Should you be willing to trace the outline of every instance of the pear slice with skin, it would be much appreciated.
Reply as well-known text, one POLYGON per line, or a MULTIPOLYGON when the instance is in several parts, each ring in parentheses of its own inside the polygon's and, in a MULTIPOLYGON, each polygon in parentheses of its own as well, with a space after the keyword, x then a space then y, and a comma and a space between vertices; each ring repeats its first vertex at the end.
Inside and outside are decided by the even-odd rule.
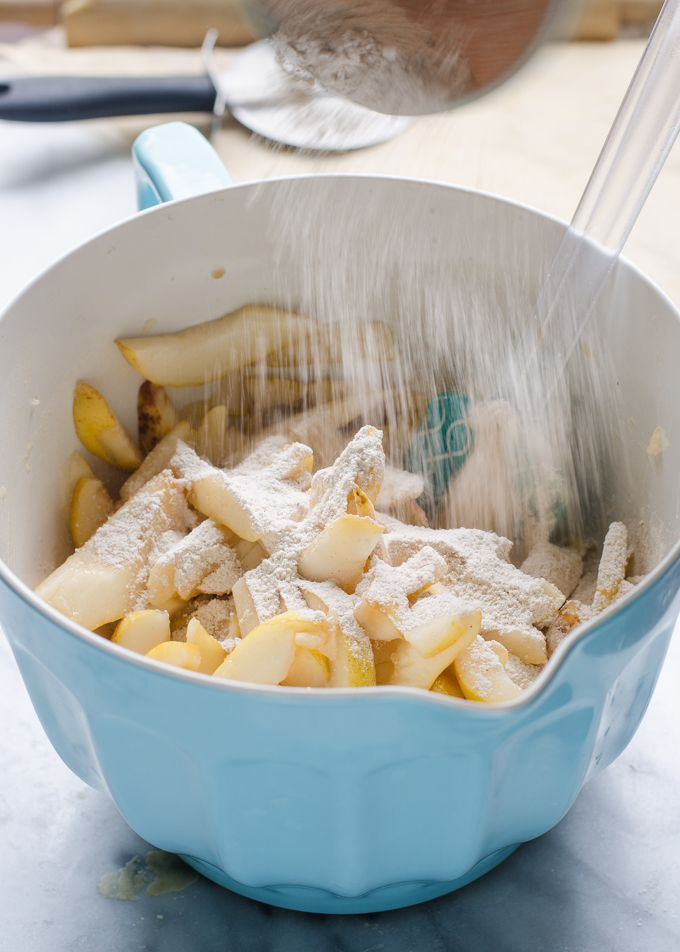
POLYGON ((214 465, 232 467, 240 461, 246 453, 248 445, 248 438, 239 430, 229 425, 230 419, 225 405, 218 405, 209 410, 205 415, 196 436, 196 451, 198 455, 208 460, 214 465))
POLYGON ((317 327, 311 320, 291 312, 264 305, 248 305, 214 320, 171 334, 120 339, 115 342, 129 363, 149 380, 159 385, 180 387, 197 386, 217 380, 243 367, 265 358, 271 353, 287 347, 297 349, 308 337, 317 335, 317 327))
POLYGON ((176 426, 180 419, 171 401, 164 388, 147 380, 142 383, 139 389, 137 406, 139 443, 142 454, 145 456, 176 426))
POLYGON ((201 662, 197 670, 201 673, 213 674, 222 663, 227 656, 227 653, 217 640, 208 633, 197 618, 192 618, 189 622, 186 637, 186 643, 196 646, 201 654, 201 662))
POLYGON ((302 594, 311 609, 325 613, 331 626, 331 638, 323 645, 319 646, 319 650, 329 658, 330 670, 329 687, 344 688, 348 687, 357 688, 376 685, 376 670, 373 649, 370 641, 365 632, 356 620, 353 613, 353 599, 333 582, 328 581, 321 583, 304 583, 300 586, 302 594))
POLYGON ((142 570, 156 541, 166 531, 186 532, 187 522, 191 517, 185 498, 185 485, 165 471, 155 477, 134 497, 117 510, 84 546, 78 549, 58 568, 36 587, 36 594, 72 620, 91 630, 122 618, 133 609, 145 585, 142 570))
POLYGON ((502 651, 503 646, 494 642, 488 642, 478 636, 471 645, 457 656, 454 666, 458 682, 466 698, 487 703, 499 703, 512 700, 523 692, 510 678, 504 669, 504 657, 507 661, 507 652, 502 651))
POLYGON ((356 638, 350 619, 345 618, 338 621, 336 632, 336 655, 330 662, 331 676, 329 686, 339 688, 347 687, 356 688, 375 686, 376 682, 376 673, 374 657, 370 641, 365 635, 360 638, 356 638))
POLYGON ((130 436, 120 423, 104 398, 96 389, 86 383, 81 383, 76 387, 73 405, 73 418, 77 436, 83 444, 92 454, 101 458, 114 467, 125 470, 136 470, 142 461, 142 456, 130 436))
POLYGON ((296 650, 296 633, 327 631, 327 620, 319 613, 308 611, 289 611, 260 624, 241 640, 215 672, 214 676, 234 680, 273 685, 280 684, 287 676, 295 658, 296 650))
POLYGON ((298 561, 298 570, 301 577, 314 581, 322 581, 333 579, 344 589, 352 591, 361 579, 365 565, 384 531, 384 527, 380 526, 370 518, 347 514, 335 520, 323 529, 319 535, 305 548, 298 561))
POLYGON ((174 641, 167 641, 154 648, 145 655, 149 658, 173 666, 193 671, 198 671, 201 664, 201 652, 195 645, 174 641))
POLYGON ((185 442, 191 438, 191 428, 188 422, 180 421, 154 448, 146 457, 140 466, 126 481, 121 488, 120 497, 123 502, 127 502, 137 492, 151 479, 166 469, 177 450, 178 442, 185 442))
POLYGON ((330 675, 330 667, 328 659, 318 651, 313 649, 297 646, 295 652, 295 657, 286 677, 281 683, 287 686, 322 688, 328 686, 330 675))
POLYGON ((159 645, 170 640, 170 619, 167 611, 153 610, 140 610, 129 613, 118 624, 111 638, 112 642, 140 654, 146 654, 159 645))
POLYGON ((464 699, 465 696, 456 678, 455 673, 451 668, 446 668, 434 681, 430 688, 431 691, 453 697, 464 699))
POLYGON ((78 480, 82 478, 96 478, 91 468, 79 452, 75 451, 65 459, 60 468, 58 478, 59 515, 65 524, 69 525, 73 493, 78 480))
POLYGON ((85 544, 106 521, 113 511, 113 503, 101 480, 94 477, 85 477, 78 480, 74 488, 70 511, 70 527, 74 545, 78 548, 85 544))
POLYGON ((424 658, 420 652, 413 645, 406 641, 396 641, 391 656, 393 670, 384 683, 417 687, 429 690, 437 677, 469 646, 477 635, 473 628, 464 633, 458 640, 444 650, 428 658, 424 658))

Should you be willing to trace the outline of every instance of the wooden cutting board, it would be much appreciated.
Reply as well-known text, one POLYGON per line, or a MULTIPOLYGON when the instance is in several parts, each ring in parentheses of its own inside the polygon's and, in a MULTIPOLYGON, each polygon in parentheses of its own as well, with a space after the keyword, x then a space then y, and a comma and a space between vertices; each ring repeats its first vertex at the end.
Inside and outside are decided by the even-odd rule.
POLYGON ((66 30, 69 47, 123 45, 195 47, 200 45, 208 29, 215 28, 219 31, 218 44, 222 46, 243 46, 257 38, 241 13, 238 0, 68 0, 61 6, 61 18, 66 30))

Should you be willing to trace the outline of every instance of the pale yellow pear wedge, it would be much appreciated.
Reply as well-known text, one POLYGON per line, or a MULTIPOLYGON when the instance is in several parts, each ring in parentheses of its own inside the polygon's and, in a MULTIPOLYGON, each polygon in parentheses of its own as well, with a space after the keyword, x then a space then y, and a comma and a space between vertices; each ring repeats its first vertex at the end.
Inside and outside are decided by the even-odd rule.
POLYGON ((427 658, 422 655, 415 646, 406 641, 398 641, 394 643, 394 649, 391 655, 393 671, 386 683, 398 684, 429 689, 435 680, 476 638, 479 627, 471 626, 459 636, 459 638, 442 651, 427 658))
POLYGON ((78 549, 35 590, 37 594, 63 614, 91 630, 122 618, 133 609, 145 585, 143 569, 150 552, 162 533, 169 531, 185 531, 189 513, 185 498, 185 486, 165 471, 155 477, 136 495, 112 515, 82 547, 78 549))
POLYGON ((234 599, 235 610, 241 636, 244 637, 248 634, 260 624, 260 620, 255 602, 248 588, 246 577, 242 576, 234 585, 232 589, 232 595, 234 599))
POLYGON ((352 598, 340 589, 332 581, 301 586, 301 591, 310 609, 326 613, 330 627, 328 641, 319 649, 329 659, 330 673, 329 687, 343 688, 348 687, 358 688, 375 685, 376 681, 375 661, 371 643, 366 633, 355 619, 352 610, 352 598))
POLYGON ((97 629, 110 622, 119 620, 130 608, 130 589, 134 581, 135 569, 134 565, 110 566, 94 563, 89 565, 71 562, 84 550, 80 549, 35 589, 37 595, 67 617, 91 630, 97 629))
POLYGON ((263 532, 258 529, 254 528, 250 516, 230 489, 227 478, 222 471, 217 470, 194 480, 192 486, 190 501, 199 511, 235 532, 240 538, 253 543, 262 537, 263 532))
POLYGON ((448 668, 438 676, 430 687, 430 691, 462 699, 466 698, 458 683, 455 672, 452 668, 448 668))
POLYGON ((242 639, 214 673, 216 677, 262 684, 280 684, 287 677, 296 655, 296 634, 327 632, 327 624, 324 617, 309 611, 288 611, 260 624, 242 639))
POLYGON ((164 388, 147 380, 143 382, 139 389, 137 406, 139 443, 142 454, 146 456, 179 422, 179 417, 171 401, 164 388))
POLYGON ((146 654, 159 645, 170 640, 170 620, 167 611, 151 610, 140 610, 129 613, 118 624, 111 639, 114 643, 140 654, 146 654))
POLYGON ((368 518, 347 514, 337 519, 325 528, 321 532, 303 552, 298 563, 298 571, 302 577, 315 581, 336 580, 340 587, 349 591, 353 590, 361 579, 366 562, 376 546, 384 528, 368 518))
POLYGON ((76 388, 73 405, 73 418, 77 436, 83 444, 92 454, 101 458, 114 467, 125 470, 136 470, 142 461, 142 456, 130 436, 117 419, 104 398, 96 389, 85 383, 81 383, 76 388))
POLYGON ((197 618, 191 618, 187 629, 186 642, 197 647, 201 655, 201 662, 197 670, 201 673, 213 674, 222 663, 227 656, 227 653, 217 640, 208 633, 197 618))
POLYGON ((328 686, 330 675, 330 667, 328 659, 318 651, 313 649, 297 646, 295 652, 295 657, 286 677, 281 683, 287 686, 322 688, 328 686))
POLYGON ((352 630, 351 624, 343 624, 339 622, 336 631, 336 648, 335 657, 330 660, 330 681, 329 686, 337 688, 348 687, 354 688, 369 687, 376 684, 376 674, 374 657, 370 641, 362 632, 361 637, 357 637, 352 630))
POLYGON ((396 625, 394 620, 388 611, 370 603, 366 598, 361 598, 353 611, 358 622, 364 629, 372 640, 386 642, 403 639, 403 635, 396 625))
MULTIPOLYGON (((465 647, 473 641, 481 627, 481 611, 477 609, 463 608, 448 612, 443 605, 441 615, 437 615, 403 632, 404 638, 410 642, 420 653, 425 658, 433 657, 446 649, 451 645, 467 639, 465 647)), ((417 618, 417 610, 422 603, 418 602, 411 614, 417 618)), ((432 599, 436 609, 437 600, 432 599)))
POLYGON ((241 563, 244 573, 256 568, 268 557, 268 553, 260 541, 250 542, 236 537, 236 541, 232 544, 241 563))
POLYGON ((242 383, 244 395, 251 408, 251 412, 257 415, 276 408, 282 408, 292 412, 301 407, 305 393, 305 385, 298 381, 282 377, 244 376, 242 383))
POLYGON ((196 451, 198 455, 209 460, 214 466, 225 466, 230 468, 238 464, 246 454, 249 443, 248 439, 242 432, 231 425, 226 406, 218 405, 209 410, 204 417, 196 437, 196 451))
POLYGON ((120 498, 125 503, 142 488, 148 481, 168 467, 177 450, 178 441, 185 442, 191 438, 191 428, 189 423, 181 420, 154 448, 146 457, 140 466, 126 481, 120 489, 120 498))
POLYGON ((214 320, 171 334, 122 339, 115 341, 128 362, 148 379, 159 385, 180 387, 201 385, 224 377, 236 370, 267 357, 272 352, 287 347, 297 348, 306 338, 316 333, 316 326, 309 319, 281 309, 262 305, 248 305, 214 320))
POLYGON ((293 663, 296 651, 294 627, 284 614, 259 625, 243 638, 214 673, 214 676, 232 680, 274 685, 279 684, 286 678, 293 663))
POLYGON ((99 479, 92 477, 83 477, 78 480, 74 488, 71 505, 69 522, 74 545, 78 548, 85 544, 106 521, 113 511, 113 502, 103 484, 99 479))
POLYGON ((196 451, 199 456, 209 459, 214 465, 219 465, 225 449, 225 437, 229 419, 226 405, 219 405, 210 409, 204 416, 196 436, 196 451))
POLYGON ((391 328, 383 322, 348 321, 341 323, 323 324, 319 326, 318 334, 303 347, 288 348, 281 353, 274 353, 267 360, 268 365, 277 367, 322 366, 350 359, 354 362, 361 361, 372 361, 378 363, 394 359, 396 355, 396 346, 391 328))
POLYGON ((59 470, 58 481, 59 514, 64 524, 70 524, 70 515, 74 489, 79 479, 84 478, 96 478, 90 466, 78 452, 74 451, 64 461, 59 470))
POLYGON ((510 678, 504 669, 503 656, 507 661, 507 655, 499 651, 494 642, 487 642, 478 636, 471 645, 457 656, 454 666, 458 683, 467 699, 488 703, 499 703, 512 700, 522 694, 521 690, 510 678))
POLYGON ((173 641, 167 641, 159 645, 148 652, 146 657, 176 667, 192 671, 198 671, 201 663, 201 651, 194 645, 173 641))

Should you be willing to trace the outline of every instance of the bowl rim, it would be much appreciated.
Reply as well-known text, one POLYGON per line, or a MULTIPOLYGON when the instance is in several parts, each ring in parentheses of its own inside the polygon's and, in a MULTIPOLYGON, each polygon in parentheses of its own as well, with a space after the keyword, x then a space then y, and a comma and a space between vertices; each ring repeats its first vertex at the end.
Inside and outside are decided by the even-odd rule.
MULTIPOLYGON (((628 609, 632 603, 663 579, 680 559, 680 537, 659 562, 629 594, 566 636, 551 656, 536 680, 514 700, 492 704, 476 702, 404 685, 378 685, 360 688, 316 688, 267 685, 229 680, 172 666, 126 649, 87 629, 63 615, 42 599, 0 558, 0 580, 26 604, 70 635, 124 662, 134 664, 153 673, 221 691, 270 696, 277 699, 298 698, 336 700, 387 697, 424 702, 489 718, 508 716, 514 711, 522 711, 536 701, 552 681, 575 646, 597 628, 628 609)), ((192 196, 173 200, 137 212, 101 230, 58 257, 23 286, 0 311, 0 323, 29 291, 49 274, 89 245, 146 216, 162 214, 166 209, 203 200, 215 199, 229 192, 261 188, 299 180, 353 180, 386 181, 408 185, 425 185, 448 189, 517 208, 567 229, 568 224, 565 220, 527 204, 487 191, 430 179, 374 173, 326 172, 280 176, 230 185, 192 196)), ((627 257, 621 255, 615 266, 629 271, 656 293, 680 323, 680 309, 658 285, 627 257)))

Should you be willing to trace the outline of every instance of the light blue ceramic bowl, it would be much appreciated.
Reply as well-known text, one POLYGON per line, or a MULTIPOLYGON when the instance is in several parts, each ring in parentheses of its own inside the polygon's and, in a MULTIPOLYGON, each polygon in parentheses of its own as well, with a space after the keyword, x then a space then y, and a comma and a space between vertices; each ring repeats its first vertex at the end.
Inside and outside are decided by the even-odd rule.
POLYGON ((216 190, 149 210, 93 239, 44 272, 5 310, 0 322, 0 484, 7 488, 0 505, 0 618, 43 726, 64 762, 83 780, 112 798, 131 827, 154 846, 180 854, 205 875, 244 895, 277 905, 316 912, 358 913, 400 907, 444 894, 490 870, 519 844, 549 830, 566 814, 586 779, 613 761, 630 741, 648 705, 680 607, 680 528, 676 503, 680 462, 680 318, 670 300, 624 260, 593 318, 610 338, 625 414, 636 422, 619 435, 627 465, 613 469, 606 491, 608 513, 631 524, 644 518, 654 568, 629 599, 606 612, 560 646, 537 684, 514 702, 493 708, 406 688, 322 691, 232 684, 150 662, 76 626, 37 599, 30 589, 62 558, 64 542, 55 486, 59 462, 77 446, 70 415, 74 382, 85 378, 105 392, 126 424, 134 427, 135 372, 121 361, 111 341, 156 320, 155 330, 176 329, 271 294, 273 269, 287 276, 291 302, 299 295, 299 265, 275 242, 270 225, 285 203, 313 192, 331 216, 351 205, 372 241, 399 220, 417 255, 430 240, 429 254, 451 264, 476 260, 481 278, 471 293, 484 294, 494 276, 531 272, 550 259, 565 225, 535 211, 485 195, 432 183, 374 177, 321 176, 232 187, 214 157, 206 179, 194 170, 205 161, 203 144, 175 124, 147 135, 137 148, 143 205, 177 196, 191 168, 193 179, 185 191, 216 190), (648 437, 660 424, 670 444, 656 460, 644 453, 648 437))

